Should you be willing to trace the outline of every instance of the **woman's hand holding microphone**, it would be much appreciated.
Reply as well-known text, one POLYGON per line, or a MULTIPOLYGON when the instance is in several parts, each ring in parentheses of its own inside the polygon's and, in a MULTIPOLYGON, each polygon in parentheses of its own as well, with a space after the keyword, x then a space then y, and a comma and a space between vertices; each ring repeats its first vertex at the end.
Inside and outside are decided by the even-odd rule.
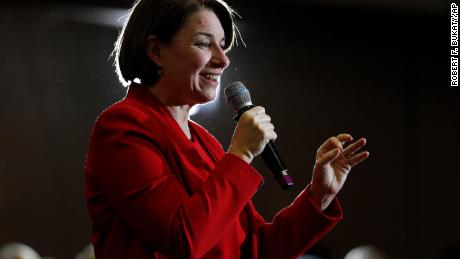
POLYGON ((253 159, 263 151, 267 143, 271 140, 275 140, 277 136, 274 130, 274 125, 270 122, 271 118, 265 113, 265 109, 261 106, 257 106, 243 113, 239 120, 230 144, 229 152, 239 157, 248 163, 251 163, 253 159))

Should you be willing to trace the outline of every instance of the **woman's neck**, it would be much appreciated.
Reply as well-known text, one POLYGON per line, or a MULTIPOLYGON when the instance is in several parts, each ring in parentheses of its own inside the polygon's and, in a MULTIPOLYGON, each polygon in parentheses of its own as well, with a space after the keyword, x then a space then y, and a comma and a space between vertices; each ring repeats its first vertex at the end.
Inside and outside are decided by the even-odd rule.
POLYGON ((166 91, 161 87, 154 86, 149 88, 152 93, 156 96, 158 100, 166 106, 175 120, 188 138, 191 139, 191 134, 188 123, 189 116, 189 112, 191 108, 191 106, 187 104, 180 104, 180 101, 174 99, 174 95, 169 94, 169 91, 166 91))

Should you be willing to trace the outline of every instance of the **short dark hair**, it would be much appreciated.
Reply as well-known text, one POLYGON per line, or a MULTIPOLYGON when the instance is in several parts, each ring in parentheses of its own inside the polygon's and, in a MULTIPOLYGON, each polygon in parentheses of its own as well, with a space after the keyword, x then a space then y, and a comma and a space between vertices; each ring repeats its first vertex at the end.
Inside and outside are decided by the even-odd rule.
POLYGON ((153 85, 159 77, 157 72, 160 68, 148 57, 145 44, 146 38, 150 35, 155 35, 162 42, 169 43, 183 25, 186 19, 197 11, 206 10, 212 10, 218 18, 224 30, 225 38, 225 51, 230 50, 236 39, 235 33, 237 30, 233 20, 235 12, 222 0, 137 0, 129 11, 126 21, 117 39, 112 55, 115 55, 115 66, 119 79, 125 86, 136 79, 143 85, 153 85))

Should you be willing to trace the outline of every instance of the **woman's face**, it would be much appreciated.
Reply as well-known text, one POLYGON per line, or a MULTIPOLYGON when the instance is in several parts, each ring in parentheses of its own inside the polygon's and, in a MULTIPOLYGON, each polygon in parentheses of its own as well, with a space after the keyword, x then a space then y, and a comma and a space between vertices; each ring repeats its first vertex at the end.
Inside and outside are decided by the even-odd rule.
POLYGON ((187 18, 183 26, 169 44, 160 43, 157 60, 155 61, 163 70, 163 75, 160 76, 158 83, 165 83, 166 88, 170 90, 172 95, 182 104, 187 104, 191 105, 208 102, 215 98, 218 82, 222 73, 229 64, 229 60, 223 50, 225 43, 224 31, 220 22, 216 15, 212 11, 204 10, 195 13, 187 18))

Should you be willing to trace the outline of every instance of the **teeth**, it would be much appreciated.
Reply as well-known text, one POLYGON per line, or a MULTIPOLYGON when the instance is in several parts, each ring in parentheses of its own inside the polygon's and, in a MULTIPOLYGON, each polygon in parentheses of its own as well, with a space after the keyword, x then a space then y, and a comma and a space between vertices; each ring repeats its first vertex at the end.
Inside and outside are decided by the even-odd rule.
POLYGON ((214 80, 218 80, 219 76, 220 75, 207 74, 203 74, 203 76, 207 79, 214 80))

